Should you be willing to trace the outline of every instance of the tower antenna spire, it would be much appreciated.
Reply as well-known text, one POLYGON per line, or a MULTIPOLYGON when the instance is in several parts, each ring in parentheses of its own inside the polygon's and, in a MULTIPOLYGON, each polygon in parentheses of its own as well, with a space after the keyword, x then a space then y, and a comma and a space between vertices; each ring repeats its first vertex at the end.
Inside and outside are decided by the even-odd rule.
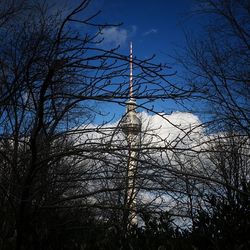
POLYGON ((130 99, 134 98, 133 97, 133 55, 132 42, 130 42, 130 91, 129 96, 130 94, 130 99))

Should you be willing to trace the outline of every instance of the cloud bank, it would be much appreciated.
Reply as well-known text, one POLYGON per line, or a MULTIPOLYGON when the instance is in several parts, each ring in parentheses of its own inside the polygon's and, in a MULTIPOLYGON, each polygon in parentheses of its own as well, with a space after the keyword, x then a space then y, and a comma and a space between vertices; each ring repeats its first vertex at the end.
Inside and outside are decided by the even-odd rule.
MULTIPOLYGON (((142 138, 142 143, 149 146, 157 147, 174 146, 190 148, 199 145, 201 138, 204 138, 204 131, 201 122, 197 116, 191 113, 185 112, 174 112, 169 115, 163 114, 154 114, 152 115, 145 112, 142 112, 137 114, 140 118, 142 123, 142 130, 141 134, 142 138)), ((87 133, 81 138, 81 142, 86 139, 85 135, 89 141, 96 141, 97 144, 99 139, 100 140, 114 145, 117 145, 123 141, 124 142, 124 135, 120 128, 119 121, 113 123, 109 123, 102 126, 95 124, 90 124, 86 127, 94 132, 87 133), (98 131, 94 129, 98 127, 98 131)))

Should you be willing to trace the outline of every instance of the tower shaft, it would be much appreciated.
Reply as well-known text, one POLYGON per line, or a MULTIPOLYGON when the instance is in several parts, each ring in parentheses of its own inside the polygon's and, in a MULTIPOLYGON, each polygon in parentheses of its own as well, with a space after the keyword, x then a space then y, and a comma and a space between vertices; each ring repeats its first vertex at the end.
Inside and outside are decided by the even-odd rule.
POLYGON ((137 187, 136 186, 137 172, 138 156, 139 143, 140 143, 139 139, 139 135, 136 135, 131 133, 127 135, 127 139, 129 148, 129 154, 127 170, 127 184, 126 203, 125 205, 129 212, 128 217, 128 230, 132 225, 137 225, 136 204, 137 187))

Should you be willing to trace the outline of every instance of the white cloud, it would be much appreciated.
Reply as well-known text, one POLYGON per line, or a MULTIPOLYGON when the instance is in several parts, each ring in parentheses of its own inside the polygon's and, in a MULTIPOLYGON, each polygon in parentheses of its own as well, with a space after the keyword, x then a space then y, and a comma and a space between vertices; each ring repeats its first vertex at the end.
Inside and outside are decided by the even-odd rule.
POLYGON ((124 29, 116 27, 110 27, 108 28, 104 28, 102 31, 102 38, 105 40, 102 42, 106 45, 113 45, 115 46, 122 45, 127 41, 128 33, 126 29, 124 29))
POLYGON ((103 40, 102 45, 107 46, 116 46, 121 45, 121 46, 127 43, 128 42, 128 38, 130 38, 136 34, 137 28, 134 24, 130 29, 127 29, 119 27, 108 27, 103 29, 101 33, 101 38, 103 38, 103 40))
POLYGON ((153 34, 155 34, 159 31, 157 29, 153 28, 149 30, 148 30, 142 34, 144 35, 142 36, 147 36, 153 34))
POLYGON ((147 137, 153 142, 151 143, 157 144, 162 146, 167 143, 168 144, 177 140, 181 143, 184 143, 188 141, 190 146, 191 141, 195 141, 198 137, 199 139, 203 133, 203 130, 201 126, 201 122, 197 116, 191 113, 183 112, 174 112, 169 115, 163 114, 150 116, 150 115, 145 112, 141 113, 142 124, 142 129, 147 133, 147 137))

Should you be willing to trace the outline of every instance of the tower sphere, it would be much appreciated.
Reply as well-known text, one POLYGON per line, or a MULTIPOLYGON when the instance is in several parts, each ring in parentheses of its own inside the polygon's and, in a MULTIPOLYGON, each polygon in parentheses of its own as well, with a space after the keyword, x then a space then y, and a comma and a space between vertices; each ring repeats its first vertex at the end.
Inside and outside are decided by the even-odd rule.
POLYGON ((135 112, 136 107, 136 103, 134 99, 132 98, 133 99, 129 99, 126 104, 127 106, 127 110, 126 114, 122 120, 121 123, 121 127, 123 131, 126 135, 132 134, 136 135, 140 133, 141 131, 141 122, 137 115, 136 110, 135 112))

